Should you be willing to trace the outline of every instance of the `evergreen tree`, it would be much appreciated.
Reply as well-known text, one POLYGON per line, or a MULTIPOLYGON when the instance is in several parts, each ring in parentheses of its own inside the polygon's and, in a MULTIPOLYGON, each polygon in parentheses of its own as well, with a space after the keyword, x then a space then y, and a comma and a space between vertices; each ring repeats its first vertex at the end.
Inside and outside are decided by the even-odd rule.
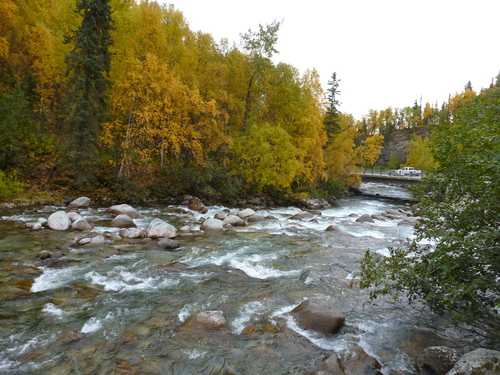
POLYGON ((340 112, 337 108, 341 105, 337 97, 340 95, 340 91, 338 90, 340 79, 337 79, 336 71, 332 75, 331 79, 328 83, 329 87, 327 90, 327 105, 324 123, 327 132, 328 144, 331 143, 332 138, 341 131, 339 117, 340 112))
POLYGON ((70 101, 68 106, 67 129, 70 134, 69 149, 75 170, 75 187, 82 188, 94 180, 92 168, 97 158, 97 143, 100 127, 105 117, 107 97, 106 91, 110 83, 107 78, 110 70, 111 56, 109 48, 113 43, 110 33, 114 28, 112 24, 110 0, 77 0, 76 12, 82 16, 82 23, 72 36, 66 38, 65 42, 75 44, 67 59, 70 76, 68 97, 70 101))

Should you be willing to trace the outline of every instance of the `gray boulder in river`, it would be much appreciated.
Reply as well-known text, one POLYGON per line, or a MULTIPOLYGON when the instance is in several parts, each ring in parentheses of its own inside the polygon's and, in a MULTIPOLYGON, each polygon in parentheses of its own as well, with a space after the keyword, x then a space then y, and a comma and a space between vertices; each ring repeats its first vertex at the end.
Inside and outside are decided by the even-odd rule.
POLYGON ((176 228, 164 221, 158 218, 154 218, 146 229, 146 237, 153 238, 174 238, 177 234, 176 228))
POLYGON ((79 197, 68 204, 67 208, 86 208, 90 205, 91 199, 87 197, 79 197))
POLYGON ((47 225, 50 229, 58 231, 65 231, 69 229, 71 225, 71 221, 65 211, 57 211, 50 215, 47 222, 47 225))
POLYGON ((317 299, 313 298, 305 301, 293 309, 290 313, 293 317, 299 327, 305 330, 311 330, 325 334, 333 334, 339 331, 345 320, 345 318, 341 312, 337 309, 332 301, 317 299))
POLYGON ((118 214, 112 221, 110 225, 113 227, 120 228, 131 228, 136 227, 136 225, 131 217, 125 214, 118 214))
POLYGON ((213 218, 209 218, 202 223, 200 229, 205 232, 218 232, 223 230, 224 224, 222 220, 215 219, 213 218))
POLYGON ((110 213, 118 215, 121 214, 125 214, 129 216, 130 218, 135 219, 140 219, 144 217, 134 208, 129 205, 125 204, 120 204, 122 205, 116 205, 112 206, 107 209, 107 212, 110 213))

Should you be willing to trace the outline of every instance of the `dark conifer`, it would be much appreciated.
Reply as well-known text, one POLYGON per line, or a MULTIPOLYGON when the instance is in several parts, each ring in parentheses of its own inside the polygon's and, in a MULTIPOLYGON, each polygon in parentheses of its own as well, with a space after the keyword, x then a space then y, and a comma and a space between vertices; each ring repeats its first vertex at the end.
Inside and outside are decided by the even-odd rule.
POLYGON ((66 121, 67 129, 70 135, 69 150, 74 167, 75 179, 75 187, 80 188, 93 182, 94 178, 93 169, 97 159, 97 145, 100 128, 106 114, 107 95, 106 91, 110 84, 107 78, 110 70, 111 56, 109 48, 113 43, 110 33, 114 29, 111 14, 110 0, 77 0, 76 12, 82 16, 82 24, 71 36, 66 38, 65 42, 75 44, 67 59, 70 77, 68 89, 68 116, 66 121))

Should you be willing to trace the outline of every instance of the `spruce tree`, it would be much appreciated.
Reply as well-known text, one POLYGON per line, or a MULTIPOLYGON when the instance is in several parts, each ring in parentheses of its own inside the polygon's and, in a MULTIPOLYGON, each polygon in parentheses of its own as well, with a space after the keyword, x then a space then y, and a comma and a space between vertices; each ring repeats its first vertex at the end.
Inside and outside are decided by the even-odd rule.
POLYGON ((329 87, 327 90, 327 101, 328 99, 324 123, 327 132, 328 144, 329 144, 336 134, 337 134, 341 131, 339 121, 339 113, 338 107, 341 105, 338 99, 338 95, 340 95, 340 91, 338 90, 340 79, 338 79, 335 71, 332 75, 331 79, 328 83, 329 87))
POLYGON ((75 180, 75 187, 82 188, 94 181, 93 167, 97 160, 97 144, 100 128, 106 114, 107 95, 106 91, 110 84, 107 78, 110 70, 111 56, 109 48, 113 43, 110 33, 114 29, 111 14, 110 0, 77 0, 76 10, 82 17, 82 24, 71 36, 66 38, 65 42, 75 44, 67 59, 70 78, 68 88, 68 116, 66 122, 66 128, 69 133, 69 145, 68 149, 74 166, 75 180))

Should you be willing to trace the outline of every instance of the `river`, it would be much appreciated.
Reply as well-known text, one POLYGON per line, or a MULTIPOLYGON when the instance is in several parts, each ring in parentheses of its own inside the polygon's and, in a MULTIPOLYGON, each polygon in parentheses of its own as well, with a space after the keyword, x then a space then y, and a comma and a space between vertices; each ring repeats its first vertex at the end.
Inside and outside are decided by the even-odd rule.
MULTIPOLYGON (((211 206, 206 214, 196 212, 178 213, 173 206, 135 206, 145 217, 135 222, 144 229, 153 218, 160 218, 179 228, 188 224, 192 229, 191 235, 177 237, 181 246, 173 252, 156 247, 156 241, 120 240, 98 247, 76 246, 73 242, 90 234, 79 232, 30 231, 25 225, 65 207, 52 206, 4 209, 0 213, 0 290, 2 297, 0 312, 0 374, 303 374, 318 369, 321 359, 330 353, 344 354, 357 344, 381 363, 383 375, 402 371, 416 375, 415 356, 426 346, 447 343, 453 332, 423 307, 387 299, 370 304, 368 291, 359 289, 355 279, 359 263, 366 249, 387 256, 388 248, 413 236, 413 226, 397 224, 402 220, 377 220, 373 223, 358 223, 353 215, 369 214, 380 215, 389 209, 409 209, 406 199, 412 197, 403 188, 364 183, 363 188, 404 200, 352 197, 340 200, 336 207, 325 209, 311 220, 294 221, 290 217, 301 211, 297 208, 261 208, 258 212, 274 218, 216 235, 207 235, 199 231, 201 220, 227 209, 220 206, 211 206), (331 299, 346 316, 345 325, 339 333, 328 337, 301 330, 287 313, 307 298, 331 299), (185 335, 178 330, 188 316, 207 310, 222 310, 230 327, 231 334, 185 335), (59 259, 38 260, 40 250, 64 250, 65 256, 59 259), (189 268, 175 272, 165 266, 173 262, 185 263, 189 268), (324 230, 331 225, 336 225, 350 234, 344 235, 324 230), (253 334, 240 334, 247 325, 257 327, 253 334)), ((106 213, 106 207, 92 207, 79 213, 96 224, 93 233, 118 232, 108 226, 113 216, 106 213)))

